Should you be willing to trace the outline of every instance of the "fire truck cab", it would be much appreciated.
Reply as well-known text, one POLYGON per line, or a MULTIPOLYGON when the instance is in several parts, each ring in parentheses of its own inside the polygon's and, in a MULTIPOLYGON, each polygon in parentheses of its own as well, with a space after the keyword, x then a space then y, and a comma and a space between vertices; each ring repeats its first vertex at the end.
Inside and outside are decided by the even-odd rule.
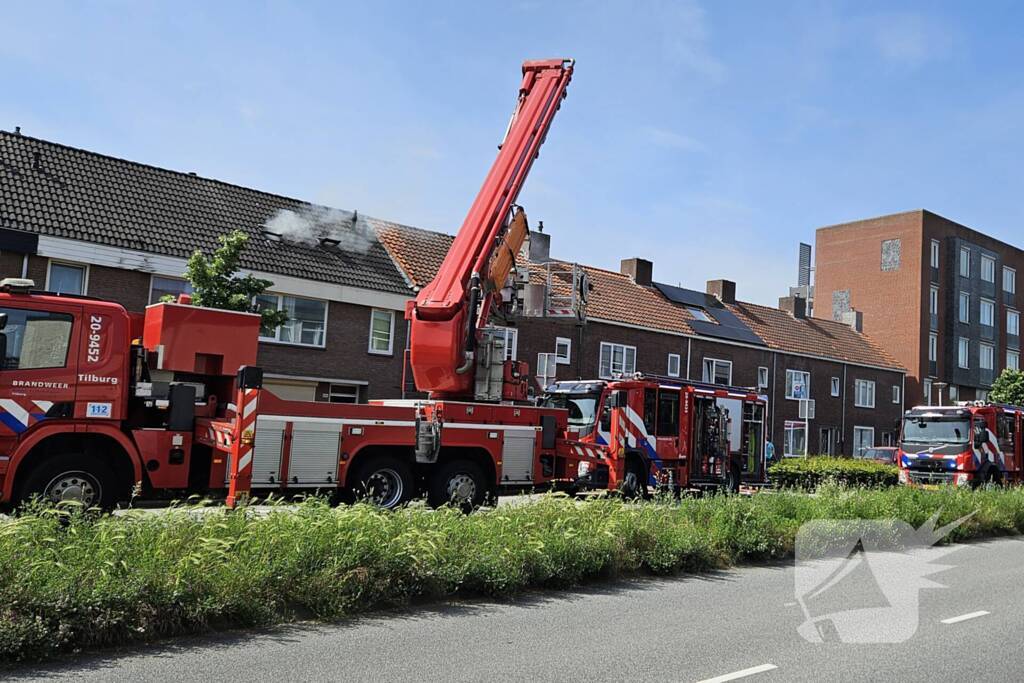
POLYGON ((977 486, 985 484, 1016 483, 1021 481, 1023 468, 1021 434, 1024 409, 1013 406, 978 402, 947 406, 918 406, 906 412, 903 421, 898 455, 901 483, 912 486, 933 487, 945 484, 959 486, 977 486))
POLYGON ((677 378, 638 375, 634 377, 605 381, 562 381, 550 385, 541 399, 541 406, 563 408, 569 411, 567 443, 584 455, 597 456, 592 470, 589 462, 581 462, 581 483, 592 487, 617 489, 628 495, 643 495, 649 486, 676 491, 683 489, 724 489, 736 492, 741 485, 763 485, 767 482, 764 455, 764 425, 767 397, 748 389, 682 381, 677 378))

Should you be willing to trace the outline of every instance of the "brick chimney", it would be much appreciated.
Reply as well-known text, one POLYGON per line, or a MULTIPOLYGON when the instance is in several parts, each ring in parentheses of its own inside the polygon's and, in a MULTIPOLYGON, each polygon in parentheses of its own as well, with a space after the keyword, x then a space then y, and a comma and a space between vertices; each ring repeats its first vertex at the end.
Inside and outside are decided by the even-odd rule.
POLYGON ((806 319, 806 299, 799 297, 788 296, 779 298, 779 309, 787 312, 797 319, 806 319))
POLYGON ((736 284, 732 281, 723 279, 707 280, 706 287, 706 293, 715 297, 724 304, 736 304, 736 284))
POLYGON ((621 274, 629 276, 633 281, 642 286, 652 286, 653 263, 647 260, 639 258, 621 259, 620 266, 620 270, 621 274))
POLYGON ((858 333, 863 333, 863 313, 855 310, 851 310, 842 313, 842 322, 848 325, 858 333))

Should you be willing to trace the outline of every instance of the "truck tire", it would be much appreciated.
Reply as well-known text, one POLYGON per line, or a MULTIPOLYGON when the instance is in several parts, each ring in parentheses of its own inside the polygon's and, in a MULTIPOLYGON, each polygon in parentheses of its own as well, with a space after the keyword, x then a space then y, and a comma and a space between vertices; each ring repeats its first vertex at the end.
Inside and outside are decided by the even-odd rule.
POLYGON ((740 489, 741 477, 740 469, 737 465, 733 464, 728 468, 725 481, 722 488, 723 492, 729 494, 738 494, 740 489))
POLYGON ((30 471, 19 492, 19 501, 25 502, 37 496, 43 500, 54 504, 66 501, 74 501, 86 508, 113 509, 117 503, 128 498, 129 490, 119 490, 117 478, 109 467, 97 458, 79 454, 62 454, 44 460, 30 471))
POLYGON ((441 465, 429 475, 428 488, 428 503, 433 507, 440 507, 449 503, 467 513, 483 504, 488 495, 489 489, 488 484, 480 466, 469 460, 456 460, 441 465))
POLYGON ((352 493, 356 500, 363 500, 386 509, 393 509, 411 500, 414 493, 414 484, 411 469, 407 463, 393 456, 375 456, 360 465, 350 486, 352 493))
POLYGON ((642 460, 638 457, 630 457, 627 463, 623 479, 619 486, 619 491, 622 496, 630 500, 637 499, 642 499, 647 497, 647 484, 648 474, 647 469, 642 460))

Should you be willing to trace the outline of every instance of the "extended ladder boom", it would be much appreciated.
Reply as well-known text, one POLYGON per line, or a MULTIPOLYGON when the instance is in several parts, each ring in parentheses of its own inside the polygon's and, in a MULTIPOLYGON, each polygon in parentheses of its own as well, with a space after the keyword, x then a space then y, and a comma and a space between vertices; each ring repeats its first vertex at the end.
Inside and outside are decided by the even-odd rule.
POLYGON ((525 217, 521 210, 512 216, 512 209, 566 91, 573 69, 573 60, 525 61, 518 102, 500 151, 434 280, 423 288, 406 312, 410 322, 410 363, 417 390, 430 392, 433 397, 466 398, 473 396, 474 355, 480 327, 487 323, 493 298, 503 285, 527 232, 525 217))

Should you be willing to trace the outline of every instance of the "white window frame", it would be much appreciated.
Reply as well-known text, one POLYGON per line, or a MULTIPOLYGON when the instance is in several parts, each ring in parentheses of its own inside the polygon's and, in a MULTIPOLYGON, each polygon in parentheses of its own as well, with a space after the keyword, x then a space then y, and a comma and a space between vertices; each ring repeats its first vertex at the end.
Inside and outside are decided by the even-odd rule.
POLYGON ((785 398, 788 400, 798 400, 811 398, 811 375, 809 371, 788 369, 786 371, 785 398), (806 377, 804 384, 806 388, 806 396, 799 397, 791 394, 791 387, 796 383, 789 378, 801 375, 806 377))
POLYGON ((933 315, 938 315, 939 309, 939 287, 934 285, 930 286, 929 311, 933 315))
POLYGON ((995 370, 995 346, 989 343, 981 342, 979 346, 979 369, 984 370, 995 370))
POLYGON ((368 353, 376 355, 383 355, 388 356, 393 355, 394 350, 395 314, 394 310, 376 308, 372 308, 370 314, 370 319, 368 339, 368 353), (377 313, 390 315, 390 324, 388 336, 388 346, 386 351, 374 348, 373 343, 373 328, 374 318, 377 313))
POLYGON ((939 241, 932 239, 931 242, 931 250, 930 261, 931 267, 935 268, 939 268, 940 245, 939 241))
POLYGON ((961 277, 968 278, 971 276, 970 258, 970 249, 967 247, 960 247, 959 268, 959 273, 961 277))
POLYGON ((1006 364, 1007 369, 1018 371, 1020 370, 1020 351, 1008 350, 1006 364))
POLYGON ((760 389, 764 389, 768 387, 769 379, 769 373, 768 368, 764 366, 760 366, 758 369, 758 377, 757 375, 758 387, 760 389))
POLYGON ((617 373, 613 366, 615 349, 618 348, 622 350, 622 363, 623 367, 620 373, 624 376, 628 376, 636 372, 636 366, 637 350, 635 346, 609 342, 600 342, 598 368, 599 374, 602 379, 613 379, 617 373), (601 359, 604 355, 606 347, 608 349, 609 359, 609 373, 606 375, 601 375, 601 359), (633 366, 630 370, 626 368, 626 350, 630 348, 633 352, 633 366))
POLYGON ((1003 266, 1003 291, 1012 294, 1016 294, 1016 269, 1009 266, 1003 266))
POLYGON ((923 391, 925 398, 925 403, 930 406, 933 405, 933 398, 932 394, 933 390, 933 381, 929 378, 925 378, 923 381, 923 391))
POLYGON ((360 401, 360 386, 355 384, 339 383, 329 383, 327 389, 327 402, 334 404, 358 404, 360 401), (334 398, 347 398, 351 396, 354 397, 355 401, 335 401, 334 398))
POLYGON ((277 297, 276 310, 282 310, 283 306, 283 298, 288 298, 319 302, 324 304, 323 328, 322 340, 322 344, 310 344, 299 341, 284 341, 280 339, 282 325, 275 328, 273 337, 267 337, 260 334, 258 340, 259 342, 301 347, 308 348, 325 348, 328 330, 329 307, 329 302, 326 300, 280 293, 274 292, 264 292, 262 296, 269 296, 277 297))
POLYGON ((541 389, 545 389, 548 385, 549 381, 554 382, 557 378, 557 367, 558 363, 555 353, 538 353, 535 374, 535 378, 541 389))
POLYGON ((995 322, 995 316, 996 306, 995 301, 983 298, 980 299, 979 318, 979 324, 990 327, 994 326, 995 322), (986 322, 986 310, 988 310, 988 322, 986 322))
POLYGON ((959 400, 959 386, 955 385, 949 385, 948 392, 949 398, 951 402, 955 402, 959 400))
POLYGON ((783 457, 803 457, 808 455, 809 444, 808 439, 809 436, 806 422, 793 422, 787 421, 784 426, 783 453, 783 457), (794 432, 802 432, 804 433, 804 452, 797 453, 791 451, 795 450, 792 446, 796 440, 793 435, 794 432))
POLYGON ((1007 309, 1007 334, 1012 335, 1019 336, 1020 332, 1020 313, 1013 309, 1007 309))
POLYGON ((970 341, 968 337, 960 337, 958 341, 958 367, 962 369, 969 369, 970 341))
POLYGON ((961 291, 959 294, 958 317, 959 322, 969 324, 970 322, 970 293, 961 291))
POLYGON ((928 360, 931 362, 937 362, 937 355, 938 337, 937 333, 929 333, 928 352, 928 360))
POLYGON ((855 379, 855 395, 854 406, 860 408, 875 408, 876 382, 871 380, 855 379), (866 395, 862 396, 863 391, 866 395))
POLYGON ((714 379, 720 363, 728 366, 728 381, 724 383, 727 387, 732 385, 733 369, 733 365, 732 361, 725 360, 708 357, 704 357, 702 364, 702 381, 717 384, 714 379), (707 380, 707 370, 709 362, 711 365, 711 378, 707 380))
MULTIPOLYGON (((874 427, 858 426, 854 426, 853 437, 853 446, 856 450, 857 444, 857 436, 858 432, 869 432, 871 436, 868 448, 874 447, 875 443, 875 431, 874 427)), ((852 454, 856 457, 857 453, 855 449, 852 454)))
POLYGON ((681 373, 681 354, 669 353, 667 361, 667 374, 671 377, 679 377, 681 373), (673 361, 675 365, 675 369, 673 372, 673 361))
POLYGON ((76 295, 87 296, 89 288, 90 265, 85 263, 56 259, 48 259, 46 276, 45 291, 51 291, 51 274, 52 266, 55 265, 81 269, 83 272, 82 291, 76 295))
POLYGON ((995 258, 984 254, 981 255, 981 279, 986 282, 992 283, 996 283, 996 273, 997 271, 995 258), (987 274, 991 274, 991 278, 987 277, 987 274))
POLYGON ((571 355, 572 341, 570 338, 562 337, 555 337, 555 352, 556 364, 565 365, 569 365, 571 362, 571 355), (564 345, 565 349, 565 354, 560 353, 560 345, 564 345))
POLYGON ((833 397, 839 397, 841 394, 841 382, 839 377, 831 377, 830 382, 830 395, 833 397))
POLYGON ((500 332, 504 335, 505 347, 505 360, 517 360, 518 350, 518 328, 514 327, 498 326, 491 326, 484 329, 490 332, 500 332), (510 345, 508 340, 511 339, 512 343, 510 345))
POLYGON ((901 404, 901 387, 898 385, 893 385, 892 390, 892 404, 901 404))

